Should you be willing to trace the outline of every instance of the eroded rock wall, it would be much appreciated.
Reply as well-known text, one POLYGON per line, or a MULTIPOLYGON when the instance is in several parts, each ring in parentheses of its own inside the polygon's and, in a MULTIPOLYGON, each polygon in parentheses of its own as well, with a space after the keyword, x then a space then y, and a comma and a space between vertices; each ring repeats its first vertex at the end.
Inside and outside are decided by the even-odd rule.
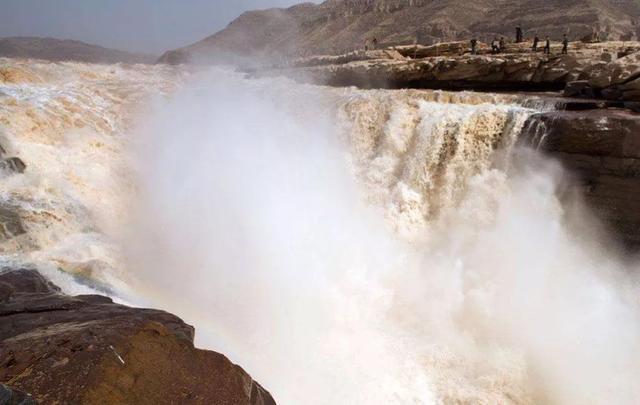
POLYGON ((591 110, 587 111, 556 111, 538 114, 531 116, 521 137, 521 143, 539 150, 561 162, 571 175, 569 182, 570 186, 577 189, 588 204, 618 240, 631 249, 636 250, 640 247, 640 170, 640 115, 618 110, 591 110))

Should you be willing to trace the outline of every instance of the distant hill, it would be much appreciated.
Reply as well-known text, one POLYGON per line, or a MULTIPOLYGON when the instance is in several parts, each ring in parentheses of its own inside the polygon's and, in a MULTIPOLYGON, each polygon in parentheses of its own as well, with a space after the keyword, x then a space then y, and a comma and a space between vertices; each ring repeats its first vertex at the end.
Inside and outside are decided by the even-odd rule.
POLYGON ((510 38, 514 36, 516 26, 520 24, 529 38, 537 33, 543 38, 547 35, 559 40, 565 32, 573 39, 580 39, 597 29, 602 39, 637 38, 640 34, 640 0, 382 0, 328 0, 320 4, 305 3, 285 9, 272 9, 246 12, 232 22, 223 30, 192 45, 165 53, 158 61, 164 63, 198 62, 209 63, 235 62, 243 58, 268 58, 317 54, 337 54, 364 47, 365 42, 376 38, 381 45, 411 44, 415 41, 422 44, 430 44, 441 41, 465 40, 475 36, 485 41, 501 35, 510 38))
POLYGON ((30 58, 54 61, 75 61, 93 63, 103 63, 107 64, 116 63, 153 63, 154 57, 150 55, 137 54, 116 50, 110 49, 73 40, 63 40, 51 38, 29 37, 8 37, 6 38, 0 38, 0 57, 19 58, 30 58))

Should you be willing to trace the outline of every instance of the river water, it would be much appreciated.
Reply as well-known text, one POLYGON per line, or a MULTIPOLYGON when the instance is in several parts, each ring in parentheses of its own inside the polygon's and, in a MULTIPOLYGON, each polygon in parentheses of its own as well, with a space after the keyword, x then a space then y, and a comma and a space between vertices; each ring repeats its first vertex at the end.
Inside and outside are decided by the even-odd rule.
POLYGON ((528 116, 545 105, 523 102, 519 96, 431 91, 338 89, 296 84, 284 78, 250 80, 226 70, 193 71, 159 66, 111 66, 2 60, 0 66, 0 145, 27 164, 25 174, 3 174, 0 205, 21 217, 26 233, 0 241, 5 266, 35 266, 71 293, 99 291, 127 304, 164 308, 197 327, 196 345, 225 353, 249 372, 283 404, 424 404, 483 403, 635 404, 640 400, 640 309, 637 268, 605 249, 594 221, 579 199, 561 204, 556 193, 565 178, 559 165, 515 144, 528 116))

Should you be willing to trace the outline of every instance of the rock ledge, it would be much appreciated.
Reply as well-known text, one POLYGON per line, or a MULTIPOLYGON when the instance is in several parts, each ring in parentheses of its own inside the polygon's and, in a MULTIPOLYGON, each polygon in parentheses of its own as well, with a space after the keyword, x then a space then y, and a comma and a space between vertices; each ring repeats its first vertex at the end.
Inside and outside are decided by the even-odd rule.
POLYGON ((231 404, 274 405, 274 399, 240 367, 233 364, 223 354, 197 349, 193 346, 194 329, 175 316, 163 311, 131 308, 113 303, 111 299, 103 296, 89 295, 72 297, 62 294, 59 288, 48 281, 35 270, 22 270, 0 271, 0 381, 11 389, 28 393, 39 403, 63 403, 84 404, 107 403, 132 404, 231 404))

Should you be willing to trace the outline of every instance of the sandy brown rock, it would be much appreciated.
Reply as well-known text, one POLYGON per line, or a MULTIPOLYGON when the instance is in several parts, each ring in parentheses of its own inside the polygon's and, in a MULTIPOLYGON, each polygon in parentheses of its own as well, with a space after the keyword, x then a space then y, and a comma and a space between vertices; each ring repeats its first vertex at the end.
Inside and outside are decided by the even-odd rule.
POLYGON ((496 55, 482 49, 478 55, 472 55, 458 43, 416 48, 421 54, 438 55, 415 59, 411 57, 412 47, 392 48, 387 52, 352 54, 340 56, 303 58, 280 68, 260 70, 258 74, 271 75, 284 75, 306 81, 336 86, 357 86, 367 88, 426 88, 492 90, 563 90, 569 96, 599 97, 621 101, 640 101, 640 42, 605 42, 594 44, 570 43, 568 55, 561 54, 561 43, 552 43, 550 55, 532 51, 522 44, 508 44, 504 52, 496 55))
POLYGON ((197 349, 193 346, 193 328, 174 316, 162 311, 131 308, 113 303, 109 298, 101 296, 82 296, 72 297, 61 294, 59 289, 33 270, 15 270, 0 274, 0 382, 30 394, 41 404, 94 404, 98 403, 139 404, 244 404, 267 405, 275 403, 272 397, 244 371, 221 354, 197 349))

